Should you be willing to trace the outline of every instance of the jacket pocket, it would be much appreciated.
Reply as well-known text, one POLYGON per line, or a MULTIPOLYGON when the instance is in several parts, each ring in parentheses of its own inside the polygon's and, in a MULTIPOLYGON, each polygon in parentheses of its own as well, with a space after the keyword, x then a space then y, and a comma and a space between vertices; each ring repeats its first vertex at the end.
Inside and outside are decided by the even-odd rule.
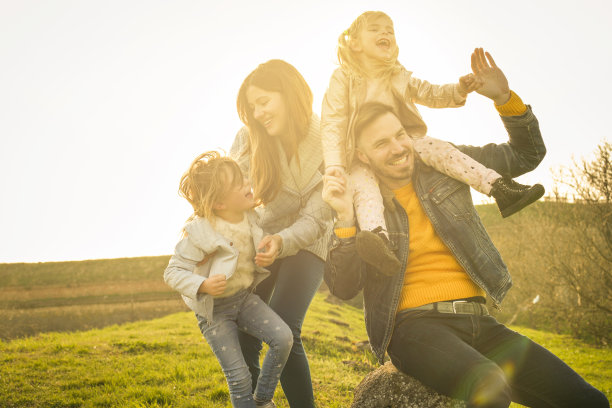
POLYGON ((433 186, 429 192, 429 199, 443 211, 447 213, 457 220, 464 220, 473 217, 473 206, 471 197, 468 186, 460 182, 448 177, 441 177, 433 186))

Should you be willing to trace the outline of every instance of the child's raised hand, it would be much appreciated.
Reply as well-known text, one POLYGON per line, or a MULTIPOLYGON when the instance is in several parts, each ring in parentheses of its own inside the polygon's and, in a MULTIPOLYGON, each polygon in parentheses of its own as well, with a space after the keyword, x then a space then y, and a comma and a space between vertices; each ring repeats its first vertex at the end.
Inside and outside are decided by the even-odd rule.
POLYGON ((466 75, 459 78, 459 87, 461 92, 465 94, 469 94, 477 89, 482 85, 482 81, 473 74, 471 73, 466 75))
POLYGON ((272 264, 276 259, 282 247, 282 237, 278 235, 266 235, 260 242, 257 248, 257 253, 255 257, 255 264, 261 267, 266 267, 272 264))
POLYGON ((218 274, 209 277, 201 284, 198 290, 198 293, 206 293, 215 296, 223 294, 226 288, 227 283, 226 276, 222 274, 218 274))

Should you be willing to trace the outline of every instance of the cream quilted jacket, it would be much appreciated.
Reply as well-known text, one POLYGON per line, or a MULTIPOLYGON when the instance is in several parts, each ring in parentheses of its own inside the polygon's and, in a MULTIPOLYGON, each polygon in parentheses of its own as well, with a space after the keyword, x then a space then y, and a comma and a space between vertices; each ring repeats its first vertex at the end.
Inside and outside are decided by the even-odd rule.
MULTIPOLYGON (((365 102, 367 89, 367 80, 346 74, 345 69, 339 68, 334 71, 322 105, 322 118, 321 135, 323 146, 323 152, 326 166, 337 165, 350 169, 354 154, 355 144, 352 129, 356 115, 360 106, 365 102)), ((398 108, 398 115, 409 135, 417 137, 424 136, 427 131, 427 127, 416 107, 416 103, 432 108, 460 107, 464 105, 467 95, 459 90, 458 84, 434 85, 426 81, 418 79, 412 76, 412 72, 403 67, 391 78, 391 92, 398 108)))

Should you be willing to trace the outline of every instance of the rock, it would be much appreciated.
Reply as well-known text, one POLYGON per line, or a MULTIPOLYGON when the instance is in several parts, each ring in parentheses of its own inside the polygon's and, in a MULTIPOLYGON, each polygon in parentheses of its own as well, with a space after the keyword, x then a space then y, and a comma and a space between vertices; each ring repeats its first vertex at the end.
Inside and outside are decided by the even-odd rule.
POLYGON ((465 403, 439 394, 408 375, 401 373, 390 361, 368 374, 354 390, 354 398, 351 408, 465 408, 465 403))

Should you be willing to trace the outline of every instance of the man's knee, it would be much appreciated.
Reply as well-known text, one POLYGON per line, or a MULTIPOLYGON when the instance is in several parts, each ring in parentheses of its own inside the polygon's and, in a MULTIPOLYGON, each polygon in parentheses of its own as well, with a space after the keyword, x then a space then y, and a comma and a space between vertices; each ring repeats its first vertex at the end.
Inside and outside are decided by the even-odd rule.
POLYGON ((496 365, 496 364, 492 363, 481 364, 472 372, 473 380, 467 396, 468 406, 487 408, 505 408, 509 406, 511 402, 511 388, 503 371, 496 365))
POLYGON ((584 394, 584 401, 582 406, 586 407, 603 408, 610 408, 610 403, 604 393, 594 388, 592 390, 584 394))

